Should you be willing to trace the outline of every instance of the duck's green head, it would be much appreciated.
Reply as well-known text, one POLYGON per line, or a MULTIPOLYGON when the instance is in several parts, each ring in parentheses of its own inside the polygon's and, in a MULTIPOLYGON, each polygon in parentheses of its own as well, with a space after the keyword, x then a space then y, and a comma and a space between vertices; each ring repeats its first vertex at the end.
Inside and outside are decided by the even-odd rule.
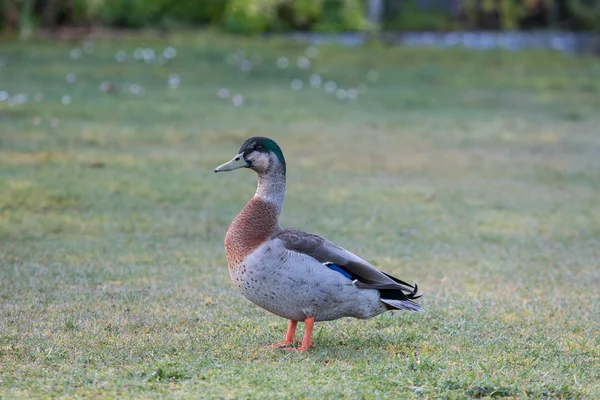
POLYGON ((215 172, 231 171, 240 168, 250 168, 260 174, 275 170, 281 170, 285 171, 286 165, 282 151, 275 141, 266 137, 253 137, 246 140, 235 157, 230 161, 214 169, 215 172))

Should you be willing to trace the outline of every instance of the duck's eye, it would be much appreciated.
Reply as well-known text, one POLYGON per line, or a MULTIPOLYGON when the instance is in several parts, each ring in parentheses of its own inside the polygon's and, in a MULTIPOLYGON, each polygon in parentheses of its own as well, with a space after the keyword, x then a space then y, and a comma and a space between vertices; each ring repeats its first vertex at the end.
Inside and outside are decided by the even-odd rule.
POLYGON ((256 145, 255 148, 255 150, 259 150, 263 149, 263 146, 261 145, 256 145))

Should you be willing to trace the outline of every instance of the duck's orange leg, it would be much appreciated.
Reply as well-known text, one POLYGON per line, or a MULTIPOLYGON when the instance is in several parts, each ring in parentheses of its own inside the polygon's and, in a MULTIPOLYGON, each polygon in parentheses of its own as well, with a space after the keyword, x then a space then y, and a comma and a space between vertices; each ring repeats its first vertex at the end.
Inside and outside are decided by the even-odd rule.
POLYGON ((296 331, 297 321, 293 320, 290 320, 290 322, 286 336, 285 342, 283 342, 272 345, 272 347, 278 348, 285 347, 292 345, 295 339, 295 335, 296 331))
POLYGON ((304 324, 305 322, 305 331, 301 347, 299 348, 292 348, 286 350, 293 352, 303 352, 308 350, 309 348, 314 347, 312 343, 312 335, 314 324, 314 317, 310 317, 305 319, 304 324))

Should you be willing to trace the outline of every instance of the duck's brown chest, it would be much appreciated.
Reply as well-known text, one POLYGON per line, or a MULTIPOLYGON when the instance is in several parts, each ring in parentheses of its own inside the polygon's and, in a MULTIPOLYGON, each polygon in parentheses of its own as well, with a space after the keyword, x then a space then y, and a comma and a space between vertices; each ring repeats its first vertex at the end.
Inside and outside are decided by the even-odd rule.
POLYGON ((241 265, 246 257, 262 244, 269 239, 278 228, 278 223, 277 219, 278 213, 277 206, 254 196, 246 205, 230 225, 225 237, 225 252, 228 263, 230 269, 235 268, 241 265))

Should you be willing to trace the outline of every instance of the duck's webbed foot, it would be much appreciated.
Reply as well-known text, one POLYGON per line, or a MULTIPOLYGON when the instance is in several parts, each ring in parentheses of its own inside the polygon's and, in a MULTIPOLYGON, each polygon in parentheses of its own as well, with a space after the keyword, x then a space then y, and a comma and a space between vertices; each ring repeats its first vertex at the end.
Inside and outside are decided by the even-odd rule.
POLYGON ((308 351, 310 347, 311 348, 315 348, 312 342, 312 333, 314 325, 314 317, 310 317, 305 319, 304 324, 305 322, 305 331, 302 343, 299 348, 283 348, 287 351, 296 353, 308 351))
POLYGON ((286 338, 284 342, 279 343, 271 345, 271 347, 276 348, 283 348, 288 347, 293 345, 293 344, 298 342, 295 338, 296 327, 297 325, 297 321, 291 320, 290 321, 290 322, 286 336, 286 338))

